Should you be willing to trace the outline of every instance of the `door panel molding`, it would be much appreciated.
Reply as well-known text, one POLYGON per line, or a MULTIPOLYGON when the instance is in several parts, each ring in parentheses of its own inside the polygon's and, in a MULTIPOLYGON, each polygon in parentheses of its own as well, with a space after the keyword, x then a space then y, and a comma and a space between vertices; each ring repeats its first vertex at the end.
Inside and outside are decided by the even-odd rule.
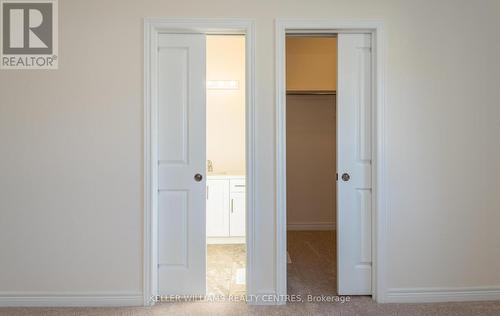
POLYGON ((385 35, 382 23, 377 21, 347 21, 325 20, 277 19, 275 25, 275 37, 276 105, 276 212, 276 231, 275 274, 276 294, 283 298, 287 292, 286 219, 286 110, 285 69, 285 42, 287 34, 331 34, 356 33, 371 34, 372 46, 372 91, 371 124, 370 131, 359 130, 367 137, 371 137, 371 147, 358 148, 360 158, 367 158, 367 153, 371 151, 371 177, 372 193, 370 199, 372 209, 371 224, 371 253, 364 247, 363 252, 364 257, 372 256, 372 297, 378 302, 387 302, 387 286, 388 226, 389 212, 387 207, 386 170, 387 161, 385 151, 386 138, 385 117, 385 57, 384 53, 385 41, 385 35))
MULTIPOLYGON (((158 134, 158 107, 157 92, 153 80, 158 77, 158 38, 160 33, 223 34, 238 34, 245 35, 246 39, 245 55, 246 61, 245 79, 246 85, 246 171, 246 207, 247 211, 246 218, 247 268, 247 295, 255 294, 253 283, 254 277, 254 205, 255 179, 254 172, 255 138, 254 134, 255 108, 254 102, 255 98, 255 40, 254 36, 255 32, 254 21, 247 19, 190 19, 168 18, 145 18, 144 23, 144 207, 143 286, 143 305, 151 305, 155 303, 154 297, 158 294, 158 206, 158 194, 159 184, 156 176, 159 172, 158 163, 159 153, 157 147, 159 139, 158 134)), ((164 157, 168 160, 176 160, 180 163, 184 163, 182 154, 175 157, 164 157)))
POLYGON ((337 167, 340 174, 347 173, 351 176, 349 181, 338 181, 337 190, 338 201, 336 213, 338 226, 337 233, 337 294, 342 295, 371 295, 371 289, 371 219, 371 111, 371 34, 346 34, 342 33, 337 35, 338 47, 337 135, 337 167))

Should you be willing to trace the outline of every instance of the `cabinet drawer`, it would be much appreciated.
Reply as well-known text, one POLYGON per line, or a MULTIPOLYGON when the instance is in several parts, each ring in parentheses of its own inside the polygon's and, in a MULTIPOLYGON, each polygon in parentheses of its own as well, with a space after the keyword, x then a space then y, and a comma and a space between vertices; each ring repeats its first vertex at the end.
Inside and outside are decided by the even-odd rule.
POLYGON ((245 179, 231 179, 230 182, 230 192, 244 192, 246 184, 245 183, 245 179))

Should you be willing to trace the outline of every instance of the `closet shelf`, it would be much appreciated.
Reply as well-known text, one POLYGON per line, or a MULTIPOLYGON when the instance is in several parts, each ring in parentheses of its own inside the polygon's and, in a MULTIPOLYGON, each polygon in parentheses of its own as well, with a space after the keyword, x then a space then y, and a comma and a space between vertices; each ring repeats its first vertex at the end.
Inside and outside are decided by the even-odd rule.
POLYGON ((287 90, 286 93, 288 95, 336 95, 336 91, 334 90, 287 90))

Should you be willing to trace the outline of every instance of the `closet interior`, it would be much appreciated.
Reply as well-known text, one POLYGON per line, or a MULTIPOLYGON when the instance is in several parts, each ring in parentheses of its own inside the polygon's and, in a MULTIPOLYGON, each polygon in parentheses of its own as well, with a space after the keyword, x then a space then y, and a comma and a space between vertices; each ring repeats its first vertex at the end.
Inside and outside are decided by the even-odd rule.
POLYGON ((336 294, 335 216, 336 212, 336 122, 337 60, 337 39, 335 35, 300 34, 287 36, 286 43, 286 108, 287 214, 288 288, 288 294, 336 294))

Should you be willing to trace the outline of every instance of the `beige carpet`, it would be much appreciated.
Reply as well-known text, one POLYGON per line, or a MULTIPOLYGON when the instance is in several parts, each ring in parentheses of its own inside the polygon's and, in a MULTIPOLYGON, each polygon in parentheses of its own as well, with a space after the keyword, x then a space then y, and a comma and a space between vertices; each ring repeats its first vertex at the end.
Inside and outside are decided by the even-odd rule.
POLYGON ((305 296, 310 295, 336 295, 336 254, 335 247, 336 241, 334 232, 329 231, 289 231, 287 234, 287 249, 292 263, 288 263, 288 279, 287 277, 288 294, 293 294, 305 296))
MULTIPOLYGON (((393 315, 424 316, 440 315, 455 316, 487 315, 496 316, 500 315, 500 301, 492 302, 476 302, 421 304, 375 304, 369 296, 352 297, 349 303, 290 303, 285 306, 253 306, 242 303, 215 303, 203 302, 181 303, 167 303, 159 304, 151 308, 4 308, 0 308, 0 315, 24 316, 29 315, 45 315, 49 316, 74 315, 121 315, 125 316, 138 315, 284 315, 331 315, 348 316, 352 315, 387 316, 393 315)), ((336 295, 335 258, 335 236, 329 232, 288 232, 288 249, 292 263, 288 265, 288 294, 309 295, 316 295, 320 294, 336 295)), ((228 254, 221 248, 216 249, 215 256, 211 259, 218 260, 228 254)))
POLYGON ((164 303, 151 308, 4 308, 0 309, 0 315, 18 316, 37 315, 57 316, 68 315, 80 316, 87 315, 119 315, 123 316, 140 315, 325 315, 352 316, 356 315, 385 316, 395 315, 422 316, 431 316, 435 315, 458 316, 486 315, 496 316, 500 315, 500 302, 449 303, 439 304, 376 304, 368 298, 355 298, 348 304, 308 304, 289 304, 285 306, 251 306, 241 303, 208 303, 204 302, 188 303, 164 303))

